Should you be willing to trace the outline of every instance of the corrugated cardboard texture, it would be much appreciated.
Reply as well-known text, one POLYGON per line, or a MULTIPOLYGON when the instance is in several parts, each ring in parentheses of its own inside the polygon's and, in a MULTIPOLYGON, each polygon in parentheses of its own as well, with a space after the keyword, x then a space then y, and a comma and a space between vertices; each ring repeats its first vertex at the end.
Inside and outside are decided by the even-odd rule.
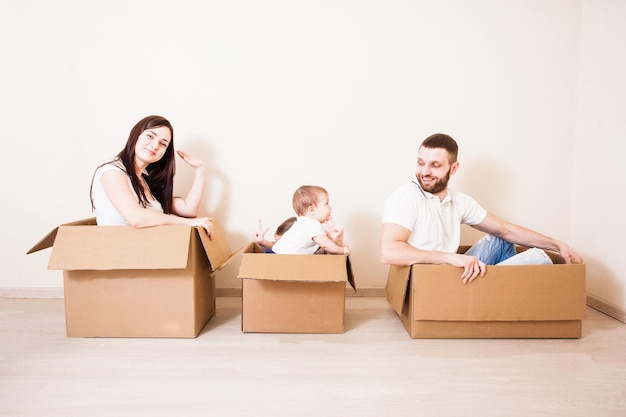
POLYGON ((210 240, 205 230, 200 227, 179 226, 173 225, 148 228, 136 228, 121 226, 96 226, 95 217, 61 225, 51 231, 27 252, 29 254, 46 248, 53 247, 48 269, 77 269, 84 270, 89 269, 98 270, 119 269, 182 268, 186 266, 187 246, 191 232, 199 236, 212 268, 214 272, 220 270, 240 254, 243 249, 233 255, 220 224, 214 220, 214 240, 210 240))
POLYGON ((412 269, 412 294, 414 298, 413 317, 417 320, 500 321, 568 320, 585 318, 586 298, 584 274, 584 267, 577 265, 565 265, 491 266, 487 268, 487 274, 483 277, 479 277, 469 284, 463 284, 460 280, 460 268, 444 265, 418 265, 412 269))
POLYGON ((243 284, 242 311, 242 332, 298 333, 344 333, 345 304, 345 282, 292 282, 244 279, 243 284))
POLYGON ((196 337, 215 312, 215 282, 197 237, 187 244, 188 260, 184 269, 127 269, 103 271, 88 270, 82 271, 64 271, 64 279, 67 335, 71 337, 174 337, 187 338, 196 337))
MULTIPOLYGON (((41 250, 46 249, 53 246, 58 231, 58 227, 50 232, 45 236, 26 253, 29 254, 41 250)), ((90 218, 69 223, 65 225, 96 225, 96 218, 90 218)))
POLYGON ((195 228, 199 234, 202 244, 207 255, 213 271, 215 272, 221 269, 229 263, 239 254, 233 254, 223 231, 219 223, 215 220, 213 221, 214 233, 214 239, 210 240, 208 235, 205 229, 200 227, 195 228))
POLYGON ((411 267, 409 266, 402 267, 398 266, 391 266, 389 270, 388 281, 387 279, 386 290, 387 300, 398 315, 402 315, 403 308, 408 302, 408 286, 411 273, 411 267))
POLYGON ((585 265, 553 264, 549 265, 501 266, 488 266, 486 275, 468 284, 463 284, 460 279, 461 269, 446 265, 414 265, 410 267, 391 267, 386 288, 388 301, 401 318, 411 337, 418 338, 574 338, 581 337, 581 325, 586 309, 585 265))
POLYGON ((344 282, 348 281, 348 277, 346 265, 346 257, 338 255, 284 255, 257 253, 243 253, 238 277, 244 278, 278 281, 296 281, 319 282, 339 281, 344 282))
POLYGON ((132 271, 112 271, 106 278, 93 276, 87 271, 64 271, 66 321, 67 337, 119 337, 192 338, 198 335, 215 312, 214 277, 210 276, 195 279, 188 276, 178 276, 170 271, 162 270, 149 277, 133 276, 132 271))
POLYGON ((210 241, 205 229, 186 226, 161 226, 140 229, 122 226, 96 226, 93 218, 58 226, 32 248, 29 253, 53 246, 48 269, 63 269, 64 273, 67 335, 79 337, 196 337, 215 312, 215 280, 212 274, 234 258, 219 225, 215 222, 215 239, 210 241))
POLYGON ((141 229, 123 226, 60 226, 53 246, 48 268, 54 270, 101 270, 124 269, 179 269, 187 266, 190 237, 193 229, 187 226, 164 226, 141 229))
POLYGON ((529 322, 525 321, 513 322, 499 321, 491 322, 487 321, 483 322, 426 321, 412 321, 408 330, 412 338, 463 338, 467 339, 474 338, 580 338, 582 325, 580 320, 572 321, 545 321, 529 322))
POLYGON ((346 281, 355 289, 349 257, 340 255, 290 255, 264 254, 257 245, 250 245, 243 254, 238 276, 242 281, 243 293, 242 328, 244 332, 307 333, 343 333, 344 329, 346 281))

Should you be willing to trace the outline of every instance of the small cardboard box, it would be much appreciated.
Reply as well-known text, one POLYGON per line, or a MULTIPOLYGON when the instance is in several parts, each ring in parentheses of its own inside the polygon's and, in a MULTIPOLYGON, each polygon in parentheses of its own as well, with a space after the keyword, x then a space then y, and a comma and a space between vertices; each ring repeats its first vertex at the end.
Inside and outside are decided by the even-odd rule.
MULTIPOLYGON (((448 265, 417 264, 405 267, 391 266, 386 287, 387 299, 400 318, 411 338, 581 338, 582 324, 586 311, 585 264, 565 264, 560 256, 549 252, 554 265, 488 266, 484 277, 477 277, 472 283, 464 284, 460 280, 461 269, 448 265)), ((461 247, 459 252, 463 252, 469 247, 461 247)))
POLYGON ((48 270, 63 270, 67 337, 158 337, 195 338, 215 313, 215 286, 214 273, 228 263, 233 257, 219 225, 215 223, 214 241, 211 241, 203 228, 184 226, 160 226, 148 228, 135 228, 127 226, 97 226, 94 218, 57 226, 27 253, 52 247, 48 270))
POLYGON ((347 281, 356 291, 348 255, 293 255, 265 254, 256 244, 250 244, 243 252, 238 276, 242 281, 242 332, 278 333, 343 333, 345 329, 345 294, 347 281))

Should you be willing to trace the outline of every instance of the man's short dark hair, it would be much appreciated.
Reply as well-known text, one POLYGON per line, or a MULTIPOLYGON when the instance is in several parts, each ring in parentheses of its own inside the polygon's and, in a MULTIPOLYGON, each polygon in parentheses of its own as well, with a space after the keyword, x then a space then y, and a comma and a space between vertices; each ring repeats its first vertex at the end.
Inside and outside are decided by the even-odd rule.
POLYGON ((442 148, 446 150, 449 155, 450 163, 453 163, 457 161, 458 153, 458 147, 457 143, 453 138, 446 134, 441 133, 437 133, 428 137, 422 142, 421 147, 432 149, 437 148, 442 148))

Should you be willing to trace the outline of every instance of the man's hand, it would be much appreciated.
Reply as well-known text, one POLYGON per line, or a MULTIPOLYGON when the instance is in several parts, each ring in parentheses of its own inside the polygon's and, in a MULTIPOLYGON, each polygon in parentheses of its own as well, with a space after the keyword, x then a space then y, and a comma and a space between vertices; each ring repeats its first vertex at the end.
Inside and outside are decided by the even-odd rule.
POLYGON ((464 284, 471 282, 479 275, 484 277, 486 270, 486 264, 475 257, 461 254, 451 254, 449 264, 455 266, 464 268, 461 278, 464 284))
POLYGON ((561 256, 567 264, 578 264, 583 263, 583 258, 568 245, 562 242, 559 242, 559 252, 561 256))

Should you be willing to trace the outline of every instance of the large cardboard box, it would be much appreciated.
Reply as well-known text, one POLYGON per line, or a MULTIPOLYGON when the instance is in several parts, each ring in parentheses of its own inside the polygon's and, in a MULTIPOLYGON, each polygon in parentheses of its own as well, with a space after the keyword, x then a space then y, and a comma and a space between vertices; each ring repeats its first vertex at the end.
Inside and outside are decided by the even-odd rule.
POLYGON ((265 254, 256 244, 250 244, 243 252, 238 276, 242 281, 242 332, 282 333, 343 333, 345 329, 345 290, 348 282, 356 290, 349 257, 342 255, 291 255, 265 254))
MULTIPOLYGON (((564 264, 563 259, 555 253, 548 253, 556 264, 550 265, 499 266, 488 266, 484 277, 477 277, 472 283, 464 284, 460 281, 461 269, 447 265, 416 264, 404 267, 390 266, 386 290, 387 298, 412 338, 581 338, 582 321, 586 313, 585 264, 564 264)), ((459 252, 464 252, 468 247, 461 247, 459 252)))
POLYGON ((67 337, 157 337, 196 338, 215 312, 215 273, 234 257, 219 226, 215 222, 215 236, 212 242, 203 228, 184 226, 160 226, 148 228, 135 228, 127 226, 97 226, 94 218, 57 226, 27 253, 52 247, 48 270, 63 270, 67 337))

